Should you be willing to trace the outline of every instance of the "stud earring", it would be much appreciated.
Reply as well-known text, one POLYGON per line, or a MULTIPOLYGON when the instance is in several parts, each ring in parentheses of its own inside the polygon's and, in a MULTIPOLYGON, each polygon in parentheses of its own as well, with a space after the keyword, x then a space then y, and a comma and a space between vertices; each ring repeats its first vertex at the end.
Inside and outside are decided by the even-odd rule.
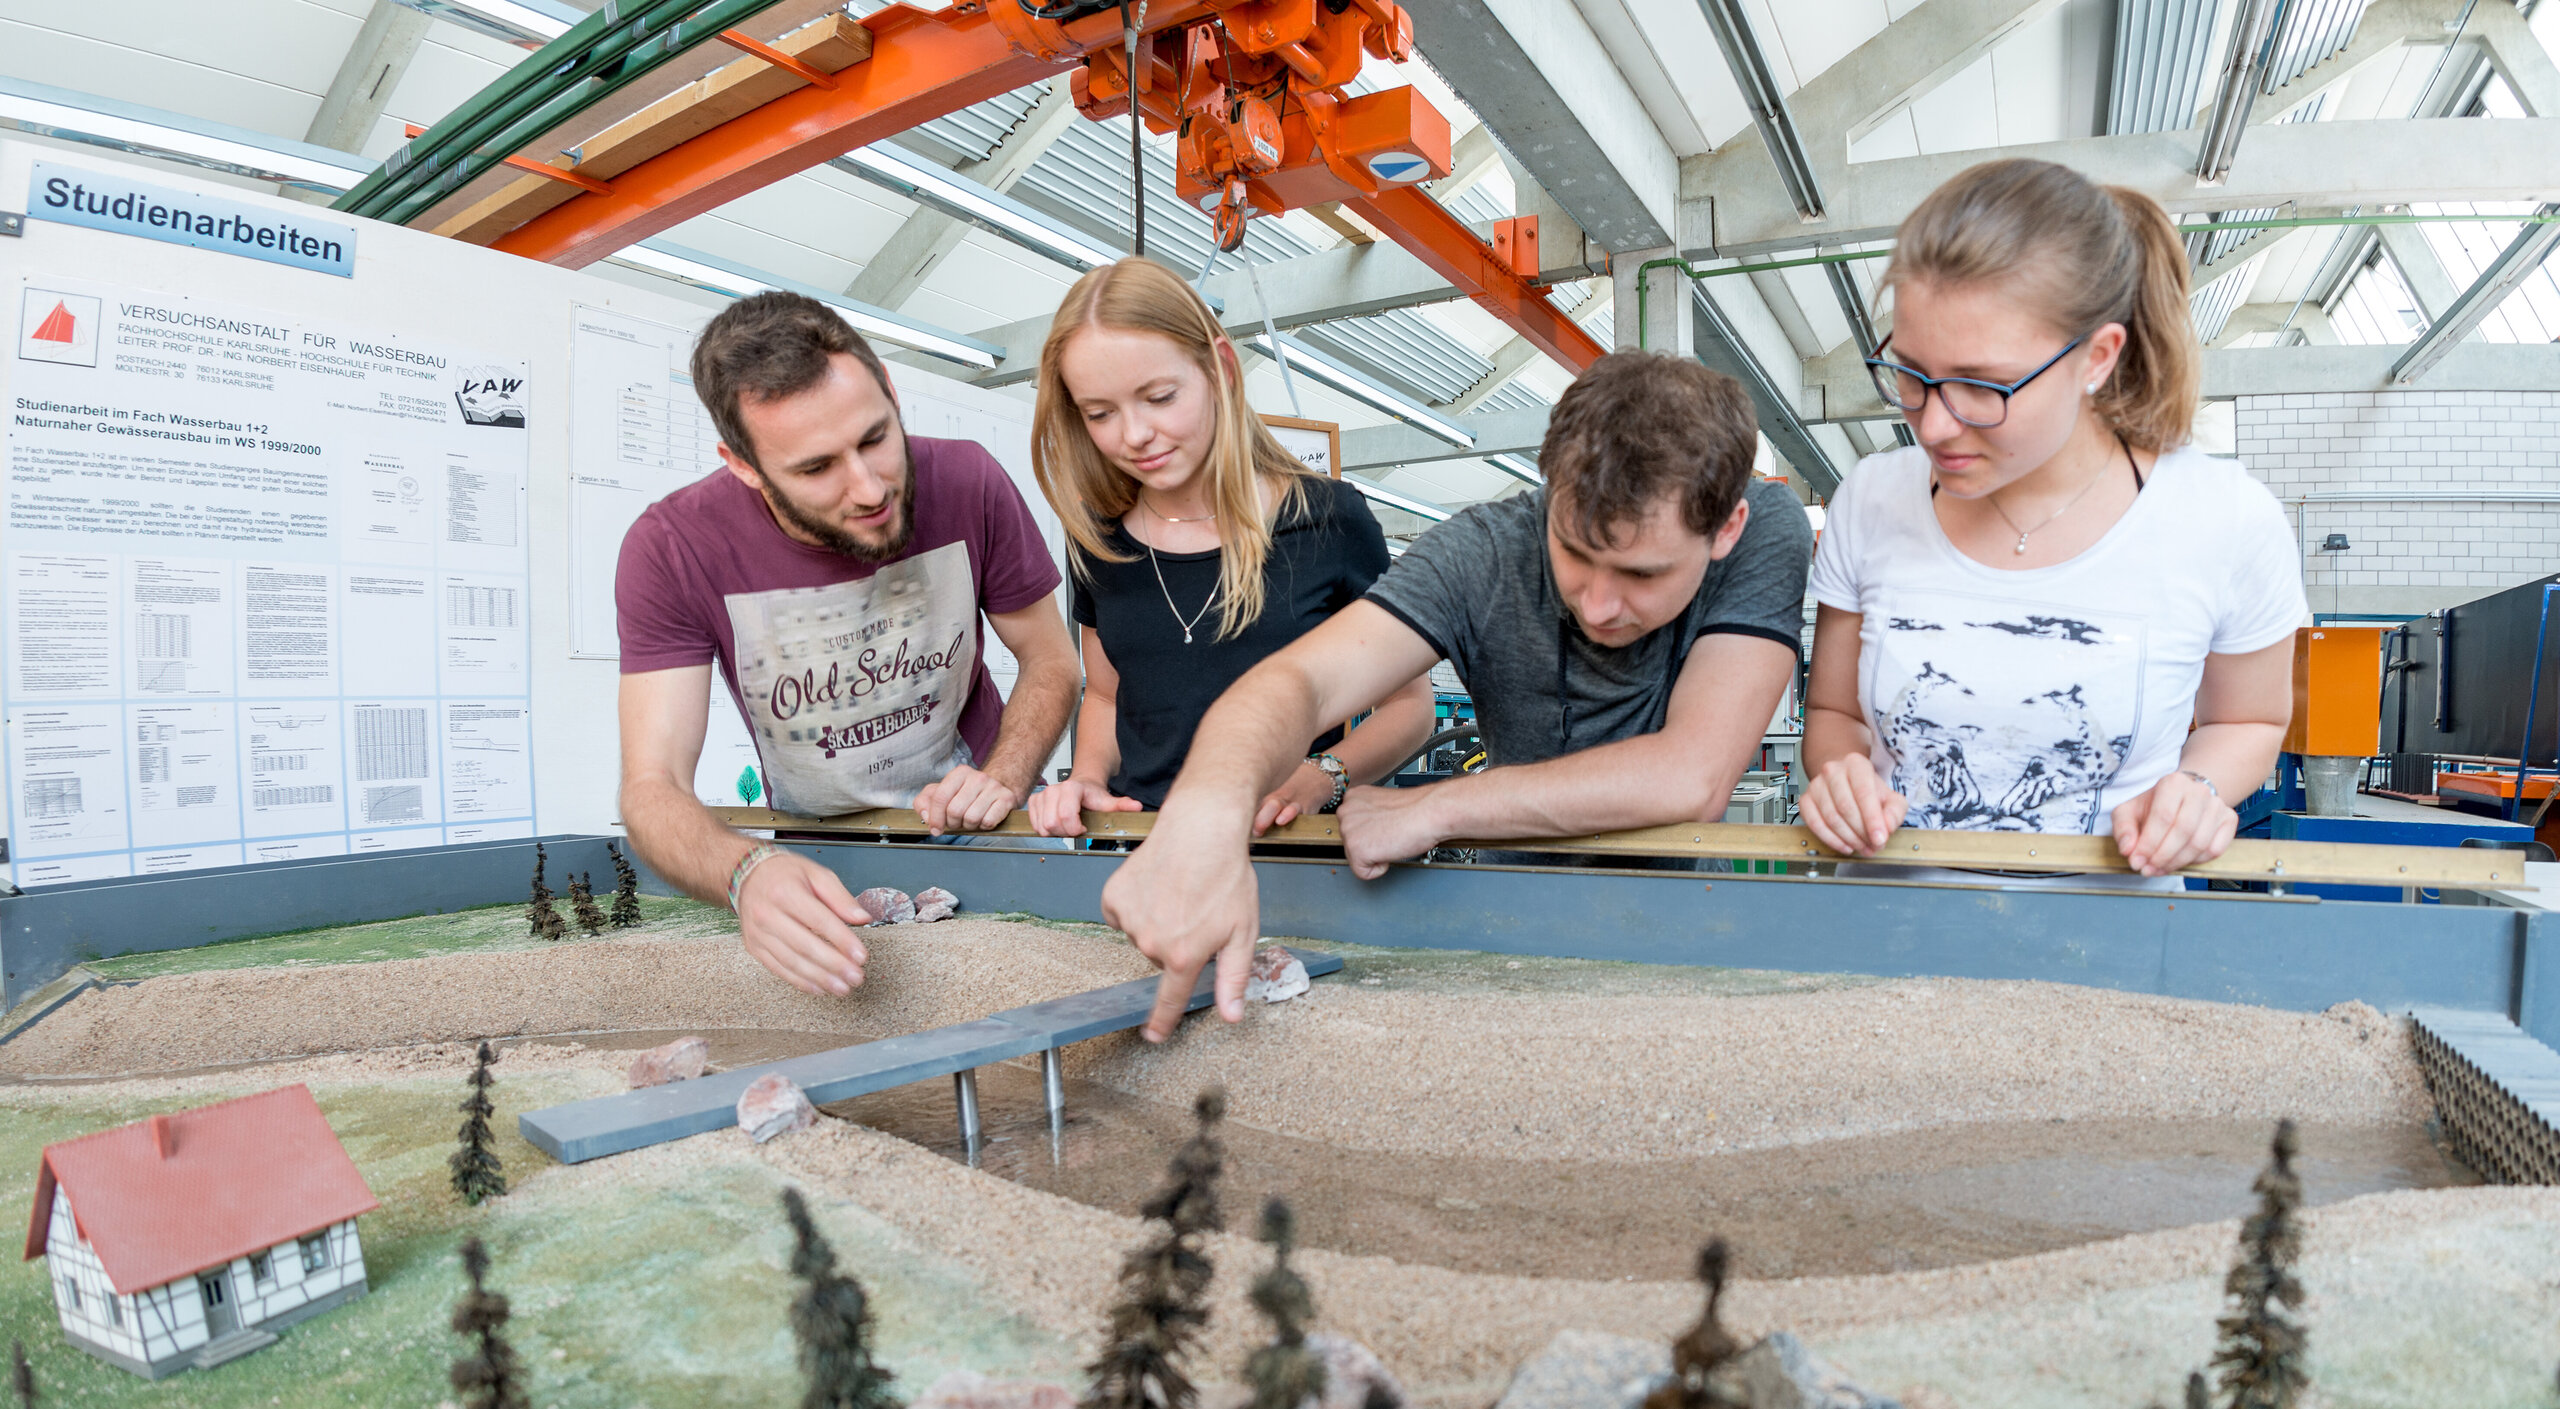
POLYGON ((2086 388, 2086 393, 2093 396, 2098 393, 2100 387, 2100 383, 2090 383, 2086 388))

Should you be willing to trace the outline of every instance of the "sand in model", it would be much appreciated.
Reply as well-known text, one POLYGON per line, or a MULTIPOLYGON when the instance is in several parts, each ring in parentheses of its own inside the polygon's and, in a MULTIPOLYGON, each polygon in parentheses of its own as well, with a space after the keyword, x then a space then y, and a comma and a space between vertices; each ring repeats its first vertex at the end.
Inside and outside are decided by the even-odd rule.
POLYGON ((47 1258, 60 1324, 70 1342, 100 1358, 153 1380, 189 1367, 210 1368, 274 1342, 281 1328, 366 1294, 368 1284, 355 1219, 380 1207, 305 1086, 299 1085, 162 1116, 44 1147, 25 1256, 47 1258))

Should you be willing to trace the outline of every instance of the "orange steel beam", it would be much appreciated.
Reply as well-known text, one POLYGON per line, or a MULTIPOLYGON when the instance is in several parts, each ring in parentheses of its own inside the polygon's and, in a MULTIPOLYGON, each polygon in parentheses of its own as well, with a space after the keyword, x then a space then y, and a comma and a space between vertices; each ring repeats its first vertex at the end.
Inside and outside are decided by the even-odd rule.
POLYGON ((730 30, 719 34, 720 40, 770 65, 791 72, 820 89, 833 90, 839 87, 834 75, 815 68, 780 50, 740 31, 730 30))
POLYGON ((496 240, 492 247, 565 267, 582 268, 640 240, 853 149, 1056 73, 1068 64, 1017 53, 982 10, 935 15, 895 5, 864 22, 875 33, 872 57, 833 75, 835 88, 803 87, 614 177, 609 194, 583 193, 496 240))
POLYGON ((1373 198, 1346 200, 1341 204, 1386 234, 1547 355, 1577 374, 1604 355, 1607 350, 1547 298, 1544 290, 1514 271, 1462 222, 1417 187, 1389 187, 1373 198))
MULTIPOLYGON (((546 164, 521 155, 504 158, 505 165, 580 188, 594 194, 611 194, 611 185, 583 174, 546 164)), ((407 137, 414 138, 426 130, 414 123, 404 124, 407 137)))

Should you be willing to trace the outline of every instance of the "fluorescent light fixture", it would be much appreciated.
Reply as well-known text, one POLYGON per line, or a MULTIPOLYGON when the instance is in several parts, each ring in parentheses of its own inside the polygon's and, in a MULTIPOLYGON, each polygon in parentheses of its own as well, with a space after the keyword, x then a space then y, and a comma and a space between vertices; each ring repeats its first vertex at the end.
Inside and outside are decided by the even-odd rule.
POLYGON ((1285 357, 1290 367, 1393 417, 1460 448, 1471 448, 1476 441, 1473 435, 1448 418, 1334 360, 1281 335, 1257 334, 1248 341, 1268 356, 1285 357))
POLYGON ((1115 262, 1124 255, 1006 195, 889 144, 877 143, 857 149, 829 163, 941 212, 1004 237, 1036 253, 1085 271, 1115 262))
POLYGON ((777 289, 799 293, 830 305, 864 336, 983 370, 993 369, 1004 357, 1003 347, 900 317, 880 309, 665 242, 652 241, 628 246, 608 257, 611 261, 739 297, 777 289))
POLYGON ((151 108, 16 79, 0 78, 0 125, 45 136, 331 194, 347 191, 373 170, 374 164, 354 155, 151 108))
POLYGON ((530 50, 538 49, 567 31, 583 16, 555 0, 394 0, 399 4, 430 16, 530 50))
POLYGON ((1452 518, 1452 511, 1435 504, 1406 496, 1345 473, 1341 479, 1372 501, 1437 522, 1452 518))
POLYGON ((1543 476, 1535 464, 1522 455, 1510 453, 1487 456, 1488 464, 1528 484, 1541 485, 1545 483, 1543 476))

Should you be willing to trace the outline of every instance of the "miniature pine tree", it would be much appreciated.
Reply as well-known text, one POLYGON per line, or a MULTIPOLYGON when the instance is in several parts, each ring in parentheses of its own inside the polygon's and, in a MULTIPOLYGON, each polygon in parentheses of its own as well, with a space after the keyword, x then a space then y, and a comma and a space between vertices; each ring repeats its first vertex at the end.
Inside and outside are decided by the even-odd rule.
POLYGON ((455 1333, 474 1339, 471 1354, 452 1363, 449 1380, 459 1394, 462 1409, 531 1409, 514 1352, 501 1334, 511 1315, 507 1297, 485 1288, 488 1254, 477 1236, 466 1238, 459 1251, 471 1288, 456 1305, 450 1322, 455 1333))
POLYGON ((38 1399, 33 1370, 21 1341, 13 1341, 13 1360, 11 1381, 15 1399, 20 1409, 35 1409, 38 1399))
POLYGON ((2190 1373, 2185 1387, 2185 1409, 2211 1409, 2208 1383, 2204 1374, 2199 1371, 2190 1373))
POLYGON ((2252 1186, 2260 1196, 2259 1210, 2244 1223, 2240 1238, 2241 1255, 2224 1283, 2233 1308, 2218 1323, 2222 1338, 2213 1360, 2228 1409, 2292 1409, 2306 1380, 2304 1326, 2278 1308, 2300 1308, 2305 1294, 2291 1269, 2301 1250, 2297 1217, 2302 1198, 2302 1185, 2291 1164, 2299 1146, 2294 1123, 2280 1120, 2272 1145, 2270 1162, 2252 1186))
POLYGON ((609 916, 610 925, 616 929, 640 926, 645 920, 639 903, 638 879, 636 869, 611 841, 605 843, 616 872, 616 886, 609 916))
POLYGON ((547 885, 545 877, 547 858, 543 845, 537 842, 536 857, 527 912, 530 937, 549 940, 559 938, 564 931, 563 923, 553 905, 554 894, 547 885))
POLYGON ((815 1225, 798 1190, 787 1188, 781 1198, 796 1239, 789 1270, 806 1284, 792 1303, 790 1314, 801 1366, 809 1382, 802 1409, 898 1409, 898 1402, 887 1389, 894 1376, 872 1360, 869 1343, 872 1326, 865 1292, 856 1278, 837 1272, 834 1252, 815 1225))
POLYGON ((1122 1297, 1110 1313, 1105 1352, 1090 1366, 1085 1409, 1190 1409, 1197 1389, 1181 1367, 1208 1321, 1206 1294, 1214 1270, 1201 1245, 1205 1235, 1224 1226, 1216 1195, 1224 1154, 1213 1133, 1225 1110, 1224 1092, 1212 1089, 1195 1101, 1198 1131, 1171 1159, 1168 1182, 1141 1207, 1142 1216, 1163 1228, 1159 1236, 1127 1257, 1120 1273, 1122 1297))
POLYGON ((1274 1249, 1272 1267, 1254 1282, 1248 1298, 1272 1324, 1274 1335, 1271 1343, 1253 1352, 1245 1366, 1246 1379, 1253 1387, 1253 1409, 1295 1409, 1321 1397, 1326 1383, 1324 1361, 1306 1346, 1305 1323, 1313 1318, 1312 1294, 1304 1281, 1287 1263, 1294 1244, 1294 1215, 1285 1202, 1275 1197, 1265 1207, 1258 1237, 1274 1249))
POLYGON ((570 880, 570 894, 573 910, 578 928, 587 935, 601 934, 605 927, 605 915, 595 903, 588 873, 579 873, 570 880))
POLYGON ((459 1148, 449 1159, 452 1186, 468 1205, 476 1206, 488 1198, 504 1195, 507 1191, 500 1161, 490 1147, 491 1135, 488 1121, 495 1109, 487 1093, 494 1080, 489 1069, 497 1058, 493 1048, 485 1041, 479 1044, 475 1066, 467 1079, 471 1092, 458 1107, 468 1117, 458 1131, 459 1148))
POLYGON ((1713 1381, 1712 1373, 1743 1350, 1742 1344, 1720 1321, 1720 1303, 1729 1273, 1730 1250, 1723 1238, 1714 1238, 1701 1249, 1697 1275, 1707 1290, 1705 1306, 1697 1323, 1672 1343, 1673 1377, 1651 1392, 1644 1402, 1644 1409, 1712 1409, 1741 1403, 1713 1381))

